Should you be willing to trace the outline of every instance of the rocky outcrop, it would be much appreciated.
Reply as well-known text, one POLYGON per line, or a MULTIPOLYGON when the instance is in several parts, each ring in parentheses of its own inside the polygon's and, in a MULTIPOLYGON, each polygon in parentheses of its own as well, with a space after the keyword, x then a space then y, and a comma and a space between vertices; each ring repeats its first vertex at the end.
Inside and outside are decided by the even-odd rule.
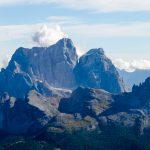
POLYGON ((58 109, 57 111, 59 100, 61 99, 58 97, 50 97, 52 98, 45 97, 35 91, 30 91, 30 92, 25 99, 17 99, 13 97, 8 97, 10 96, 6 93, 1 97, 0 106, 0 130, 10 133, 17 134, 31 134, 35 133, 39 130, 43 128, 52 118, 59 114, 58 109))
POLYGON ((61 132, 84 129, 85 130, 94 130, 100 128, 115 126, 121 126, 135 128, 138 132, 138 134, 143 134, 150 126, 150 119, 149 105, 150 97, 149 93, 150 87, 150 77, 144 83, 138 86, 133 86, 133 92, 116 95, 107 92, 103 90, 81 87, 77 88, 71 95, 69 98, 64 98, 57 96, 46 97, 34 90, 29 92, 24 99, 19 99, 11 97, 6 93, 2 95, 0 103, 0 130, 10 132, 8 133, 27 134, 31 134, 41 130, 45 125, 52 132, 61 132))
POLYGON ((115 67, 112 63, 111 60, 106 57, 104 53, 103 49, 92 49, 89 51, 79 59, 79 63, 77 65, 75 70, 78 84, 83 86, 88 87, 100 89, 103 89, 109 92, 114 93, 118 93, 123 92, 125 91, 125 87, 123 82, 118 73, 115 67))
POLYGON ((80 87, 72 93, 71 97, 69 98, 62 99, 60 102, 59 109, 60 112, 73 115, 75 117, 84 119, 87 115, 95 119, 99 125, 99 127, 103 127, 120 126, 133 128, 138 130, 138 134, 143 134, 150 126, 150 114, 149 110, 150 94, 149 95, 150 87, 150 78, 147 78, 144 83, 138 86, 134 86, 133 91, 129 93, 125 93, 117 95, 114 95, 102 90, 80 87))
POLYGON ((76 116, 71 114, 60 113, 60 114, 53 119, 53 120, 48 126, 49 131, 53 133, 53 134, 57 132, 58 133, 62 133, 66 131, 79 131, 81 130, 90 131, 94 130, 98 128, 98 123, 95 118, 93 118, 89 116, 85 116, 84 118, 80 117, 80 114, 77 118, 77 114, 76 116))
POLYGON ((75 114, 73 115, 79 114, 83 117, 88 115, 92 117, 97 117, 105 110, 111 106, 109 106, 113 101, 113 99, 111 94, 105 91, 101 90, 92 89, 81 87, 79 87, 74 91, 69 99, 62 99, 59 106, 59 111, 62 112, 69 114, 75 114))

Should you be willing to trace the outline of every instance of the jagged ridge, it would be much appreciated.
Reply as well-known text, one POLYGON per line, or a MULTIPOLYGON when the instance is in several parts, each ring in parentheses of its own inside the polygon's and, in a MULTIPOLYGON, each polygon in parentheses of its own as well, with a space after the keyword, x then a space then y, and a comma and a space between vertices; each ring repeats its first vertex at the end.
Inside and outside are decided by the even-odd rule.
MULTIPOLYGON (((66 38, 59 41, 55 44, 51 46, 46 48, 42 47, 35 47, 31 49, 21 48, 17 49, 9 63, 8 67, 0 72, 0 93, 8 92, 12 96, 20 98, 24 98, 27 93, 31 90, 36 90, 42 94, 50 96, 53 95, 53 87, 55 90, 59 89, 67 89, 72 90, 81 85, 88 87, 97 88, 101 88, 110 92, 115 93, 119 93, 125 91, 124 85, 118 74, 117 70, 109 59, 105 55, 103 49, 93 49, 88 52, 80 58, 78 63, 78 58, 75 47, 70 39, 66 39, 66 38)), ((54 93, 58 93, 58 92, 54 92, 54 93)))

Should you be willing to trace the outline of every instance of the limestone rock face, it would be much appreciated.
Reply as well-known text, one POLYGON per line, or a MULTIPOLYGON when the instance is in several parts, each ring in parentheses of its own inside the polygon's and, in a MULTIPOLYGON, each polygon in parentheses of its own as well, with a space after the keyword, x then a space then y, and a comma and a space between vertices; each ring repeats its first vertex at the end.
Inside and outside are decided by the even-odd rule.
POLYGON ((78 58, 76 53, 76 49, 70 39, 63 39, 59 41, 58 42, 58 43, 47 48, 37 47, 31 48, 33 49, 20 48, 16 51, 11 60, 7 68, 2 70, 0 74, 0 92, 2 93, 6 91, 11 95, 17 97, 21 97, 21 98, 27 94, 31 89, 35 89, 38 87, 39 83, 43 86, 43 89, 49 89, 49 87, 68 89, 73 89, 76 85, 75 77, 73 71, 73 70, 76 64, 78 58))
POLYGON ((87 87, 92 88, 103 89, 109 92, 114 93, 119 93, 125 91, 124 85, 116 69, 112 63, 105 55, 103 49, 93 49, 88 52, 84 55, 78 60, 78 55, 77 57, 76 49, 73 43, 70 39, 64 38, 59 41, 55 44, 51 46, 46 48, 42 47, 33 47, 32 49, 24 48, 20 48, 16 50, 9 63, 6 69, 2 69, 0 73, 0 94, 3 94, 4 92, 8 92, 10 96, 20 98, 24 98, 30 90, 35 90, 39 92, 44 95, 50 96, 56 93, 60 93, 55 91, 60 91, 61 95, 65 95, 66 89, 71 91, 81 85, 87 87))
POLYGON ((78 84, 82 85, 82 86, 94 88, 103 89, 109 92, 113 93, 117 93, 124 92, 125 90, 125 88, 123 82, 120 78, 118 73, 115 67, 112 63, 111 60, 106 57, 104 53, 103 49, 92 49, 89 51, 79 59, 79 63, 77 65, 76 69, 76 73, 78 84))
POLYGON ((75 80, 73 72, 73 69, 76 64, 78 58, 77 57, 76 50, 71 40, 69 39, 63 39, 59 41, 56 44, 49 47, 45 49, 45 48, 37 50, 37 48, 33 48, 32 53, 30 51, 29 54, 31 56, 27 56, 27 58, 30 58, 30 68, 27 70, 30 72, 31 76, 35 76, 33 77, 38 80, 45 81, 49 84, 54 87, 63 88, 71 88, 75 86, 75 80))

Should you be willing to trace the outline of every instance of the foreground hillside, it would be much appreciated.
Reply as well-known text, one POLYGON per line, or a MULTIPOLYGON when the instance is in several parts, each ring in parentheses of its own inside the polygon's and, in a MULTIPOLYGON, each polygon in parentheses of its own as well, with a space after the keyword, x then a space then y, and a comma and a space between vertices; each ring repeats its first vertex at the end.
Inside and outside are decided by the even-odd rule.
MULTIPOLYGON (((141 150, 148 150, 150 147, 149 126, 150 128, 149 117, 150 83, 150 78, 148 78, 142 85, 134 87, 132 92, 118 95, 111 94, 107 92, 102 90, 80 87, 73 92, 69 98, 65 98, 61 99, 58 106, 56 106, 57 110, 56 114, 52 118, 45 126, 36 130, 38 126, 37 122, 26 134, 20 134, 16 136, 16 134, 9 134, 5 132, 1 132, 0 149, 7 150, 28 150, 32 149, 37 150, 52 150, 56 149, 69 150, 77 150, 75 149, 84 150, 102 150, 134 150, 132 149, 141 150)), ((22 125, 27 120, 20 120, 25 116, 27 112, 19 106, 20 111, 15 117, 13 114, 18 108, 10 105, 10 100, 8 100, 0 106, 7 104, 7 108, 9 106, 13 107, 10 110, 13 117, 7 119, 11 122, 19 121, 18 124, 22 125)), ((45 108, 42 112, 44 117, 38 115, 36 114, 40 114, 37 110, 33 110, 28 116, 32 116, 33 124, 35 120, 39 121, 46 117, 45 108)), ((30 104, 22 104, 26 109, 30 108, 30 104)), ((52 111, 52 107, 49 107, 48 111, 52 111)), ((39 100, 43 101, 42 96, 39 100)), ((37 102, 37 97, 34 97, 37 102)), ((27 102, 30 103, 30 98, 27 102)), ((37 92, 36 95, 40 96, 37 92)), ((50 103, 52 101, 49 99, 50 103)), ((53 102, 56 100, 55 98, 53 102)))
POLYGON ((27 99, 21 99, 14 101, 6 95, 2 98, 0 106, 1 106, 1 112, 5 111, 4 115, 3 130, 1 133, 0 147, 3 149, 25 149, 23 150, 38 149, 43 150, 54 149, 58 147, 63 150, 86 149, 90 150, 92 149, 96 150, 105 149, 113 150, 117 148, 118 150, 131 149, 148 150, 150 146, 149 144, 150 122, 149 114, 150 86, 150 77, 144 83, 139 86, 134 86, 132 92, 120 94, 118 95, 109 93, 104 90, 81 87, 77 88, 68 98, 59 98, 50 97, 47 99, 38 93, 33 91, 28 95, 27 99), (17 136, 13 136, 17 134, 17 136))

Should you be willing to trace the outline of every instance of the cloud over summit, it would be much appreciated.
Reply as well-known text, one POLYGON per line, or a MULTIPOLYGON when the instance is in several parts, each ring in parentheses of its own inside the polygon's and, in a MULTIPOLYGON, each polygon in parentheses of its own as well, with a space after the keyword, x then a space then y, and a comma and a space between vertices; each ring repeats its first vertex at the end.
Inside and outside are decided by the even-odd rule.
POLYGON ((32 38, 34 42, 35 42, 40 46, 47 47, 55 43, 59 40, 65 37, 67 37, 67 34, 64 33, 60 27, 61 26, 55 26, 54 28, 50 28, 46 25, 43 25, 38 31, 34 33, 33 38, 32 38))

